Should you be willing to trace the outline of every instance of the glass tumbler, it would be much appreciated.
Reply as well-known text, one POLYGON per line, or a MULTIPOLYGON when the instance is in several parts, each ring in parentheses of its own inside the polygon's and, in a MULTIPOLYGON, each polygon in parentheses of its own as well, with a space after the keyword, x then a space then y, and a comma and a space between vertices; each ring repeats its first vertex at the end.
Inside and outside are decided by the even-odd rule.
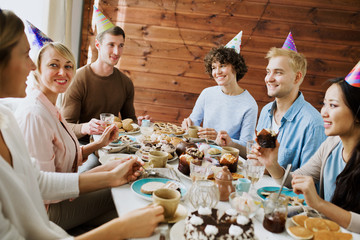
POLYGON ((114 114, 108 113, 101 113, 100 116, 100 120, 104 122, 107 128, 109 126, 114 122, 114 116, 115 118, 114 114))
POLYGON ((200 206, 214 208, 217 204, 219 200, 219 191, 215 183, 209 180, 198 180, 194 182, 193 183, 186 196, 186 201, 190 208, 194 209, 192 210, 197 210, 200 206))

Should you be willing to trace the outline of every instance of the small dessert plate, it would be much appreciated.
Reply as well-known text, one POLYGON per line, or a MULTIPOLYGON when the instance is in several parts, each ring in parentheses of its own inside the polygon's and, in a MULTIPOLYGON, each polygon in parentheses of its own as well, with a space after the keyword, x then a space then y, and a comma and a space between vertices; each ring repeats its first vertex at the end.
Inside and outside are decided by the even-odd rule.
MULTIPOLYGON (((140 151, 139 149, 138 151, 136 151, 135 155, 137 156, 144 161, 147 161, 145 162, 149 161, 146 157, 145 159, 143 155, 140 151)), ((167 160, 167 163, 172 162, 178 159, 178 157, 176 153, 177 152, 172 153, 174 154, 174 157, 172 158, 167 160)))
MULTIPOLYGON (((120 140, 112 142, 108 145, 111 146, 117 146, 125 144, 127 144, 126 142, 123 142, 120 140)), ((136 142, 136 138, 132 136, 128 136, 126 135, 130 140, 132 142, 128 142, 129 145, 130 144, 136 142)), ((122 136, 122 134, 119 134, 119 136, 122 136)))
MULTIPOLYGON (((214 145, 211 144, 210 146, 209 144, 210 148, 214 148, 220 150, 220 152, 222 148, 220 146, 214 145)), ((221 152, 217 154, 209 154, 210 156, 215 157, 222 155, 221 154, 221 152)))
POLYGON ((102 156, 99 158, 99 162, 104 165, 105 164, 110 161, 125 159, 131 157, 135 157, 132 155, 127 154, 123 154, 119 153, 121 154, 106 154, 102 156))
MULTIPOLYGON (((267 198, 266 197, 266 196, 261 193, 270 193, 277 192, 281 189, 278 187, 272 187, 268 186, 270 187, 264 187, 260 188, 257 190, 257 194, 263 199, 267 198)), ((282 194, 289 197, 296 197, 300 199, 305 199, 303 194, 299 194, 299 195, 295 193, 290 189, 288 189, 284 187, 281 192, 281 194, 282 194)), ((306 206, 307 205, 305 201, 302 204, 306 206)), ((291 205, 290 202, 289 205, 291 205)))
POLYGON ((186 207, 181 204, 179 204, 177 209, 173 217, 167 220, 166 222, 169 223, 175 223, 186 218, 188 212, 186 208, 186 207))
POLYGON ((143 185, 149 182, 160 182, 165 183, 169 181, 174 182, 179 186, 182 198, 185 196, 186 192, 186 187, 181 183, 170 179, 164 178, 142 178, 144 179, 140 179, 132 183, 131 188, 132 191, 140 197, 146 200, 151 201, 152 201, 152 195, 150 194, 146 194, 140 191, 142 186, 143 185))

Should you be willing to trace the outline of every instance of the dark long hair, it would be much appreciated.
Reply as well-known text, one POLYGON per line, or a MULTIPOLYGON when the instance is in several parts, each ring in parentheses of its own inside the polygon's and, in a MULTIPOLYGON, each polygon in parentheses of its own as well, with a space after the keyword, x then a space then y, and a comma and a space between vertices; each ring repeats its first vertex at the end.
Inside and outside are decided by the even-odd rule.
MULTIPOLYGON (((356 146, 353 150, 352 154, 343 171, 337 176, 336 181, 336 187, 331 202, 342 208, 346 210, 355 212, 360 214, 360 193, 358 185, 360 182, 360 140, 356 145, 356 146)), ((334 84, 338 84, 342 91, 345 103, 349 107, 353 114, 354 118, 354 124, 359 126, 360 122, 360 88, 354 87, 350 85, 342 78, 337 78, 330 81, 334 84)))

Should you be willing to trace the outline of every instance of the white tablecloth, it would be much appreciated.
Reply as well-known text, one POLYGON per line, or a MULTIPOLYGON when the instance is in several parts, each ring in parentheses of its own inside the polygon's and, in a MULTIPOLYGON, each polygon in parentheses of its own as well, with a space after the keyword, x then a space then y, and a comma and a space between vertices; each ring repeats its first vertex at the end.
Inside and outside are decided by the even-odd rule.
MULTIPOLYGON (((128 212, 145 206, 151 203, 144 199, 139 197, 130 189, 131 183, 122 186, 116 187, 111 189, 113 198, 118 214, 121 215, 128 212)), ((263 209, 259 209, 258 213, 253 219, 255 232, 255 236, 260 240, 286 240, 291 238, 285 230, 283 233, 277 234, 272 233, 264 229, 262 225, 263 217, 264 216, 263 209)), ((260 180, 256 185, 257 188, 268 186, 279 186, 271 177, 267 176, 263 176, 260 180)), ((191 182, 189 179, 182 176, 178 174, 182 183, 188 188, 191 186, 191 182)), ((229 202, 223 202, 219 201, 217 208, 222 209, 228 209, 230 206, 229 202)), ((160 233, 156 233, 151 237, 146 239, 158 240, 160 236, 160 233)), ((179 161, 175 161, 170 164, 172 167, 176 168, 179 161)), ((352 233, 354 239, 360 240, 360 235, 352 233)), ((100 150, 99 155, 100 157, 108 153, 105 151, 100 150)), ((181 204, 185 205, 183 201, 181 204)), ((349 231, 343 230, 345 232, 349 231)))

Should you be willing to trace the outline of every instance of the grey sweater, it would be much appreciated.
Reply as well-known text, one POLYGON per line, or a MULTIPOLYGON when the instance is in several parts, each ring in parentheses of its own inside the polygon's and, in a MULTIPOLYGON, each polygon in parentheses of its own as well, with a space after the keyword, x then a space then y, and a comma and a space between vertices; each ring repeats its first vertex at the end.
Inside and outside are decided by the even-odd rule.
MULTIPOLYGON (((320 197, 324 199, 324 187, 323 180, 324 168, 327 161, 329 155, 340 141, 341 141, 340 137, 337 136, 333 137, 328 137, 321 145, 317 151, 305 165, 298 169, 292 173, 299 175, 304 175, 313 177, 314 182, 320 182, 320 197)), ((351 220, 347 230, 358 233, 360 233, 360 214, 355 213, 350 211, 351 215, 351 220)), ((289 175, 285 182, 285 186, 291 187, 292 174, 289 175)), ((282 178, 278 179, 274 179, 281 185, 282 178)), ((359 204, 358 202, 353 204, 359 204)))

